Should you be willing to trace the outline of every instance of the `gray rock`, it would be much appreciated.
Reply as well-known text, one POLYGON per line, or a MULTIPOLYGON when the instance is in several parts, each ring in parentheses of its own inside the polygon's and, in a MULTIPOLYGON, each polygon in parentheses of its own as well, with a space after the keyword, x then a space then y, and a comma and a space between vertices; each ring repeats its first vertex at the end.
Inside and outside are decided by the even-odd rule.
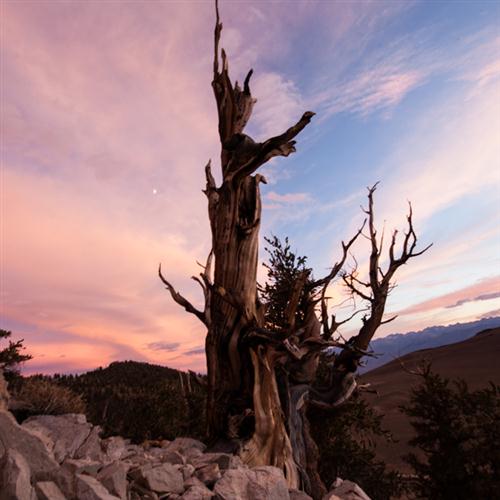
POLYGON ((44 481, 36 483, 35 488, 38 500, 67 500, 61 491, 55 483, 51 481, 44 481))
MULTIPOLYGON (((202 453, 207 449, 205 444, 195 439, 184 437, 174 439, 166 448, 167 450, 172 451, 176 451, 185 457, 190 456, 193 452, 193 450, 197 450, 202 453)), ((199 453, 195 453, 196 456, 199 453)))
POLYGON ((67 459, 63 462, 62 466, 68 470, 73 474, 80 474, 84 473, 92 476, 96 476, 98 471, 102 468, 102 464, 97 461, 89 459, 67 459))
POLYGON ((101 426, 94 426, 91 431, 83 443, 76 451, 74 454, 74 458, 86 458, 102 462, 106 462, 106 456, 101 447, 101 440, 99 436, 102 432, 101 426))
POLYGON ((144 450, 141 446, 132 444, 127 444, 126 447, 125 456, 132 454, 136 454, 140 452, 144 452, 144 450))
POLYGON ((311 496, 302 491, 296 490, 289 490, 290 500, 313 500, 311 496))
POLYGON ((250 469, 241 467, 236 469, 228 469, 214 487, 214 492, 219 499, 224 500, 232 500, 238 498, 248 500, 264 500, 268 499, 279 500, 289 500, 290 498, 286 481, 282 471, 276 467, 266 466, 261 466, 250 469))
POLYGON ((102 441, 101 444, 102 449, 106 455, 107 458, 111 461, 120 460, 127 452, 127 444, 126 440, 119 436, 113 436, 102 441))
POLYGON ((196 457, 191 458, 190 461, 195 467, 197 469, 209 464, 213 463, 217 463, 221 470, 225 470, 233 468, 237 468, 243 465, 241 459, 234 455, 226 453, 204 453, 203 455, 196 457))
POLYGON ((203 485, 195 485, 190 487, 181 497, 182 499, 189 500, 208 500, 215 496, 215 495, 212 491, 202 484, 203 485))
POLYGON ((131 481, 135 481, 140 482, 143 478, 143 476, 145 472, 153 467, 151 463, 148 463, 141 466, 137 465, 131 465, 127 462, 125 462, 126 464, 130 466, 128 473, 128 477, 131 481))
POLYGON ((158 493, 183 493, 184 489, 184 481, 182 473, 172 465, 167 463, 165 463, 155 467, 142 467, 140 470, 145 486, 151 490, 158 493))
POLYGON ((75 474, 65 467, 61 467, 47 476, 47 480, 55 483, 64 495, 65 497, 70 498, 74 498, 75 494, 75 483, 76 481, 75 474))
POLYGON ((28 462, 25 459, 16 449, 9 448, 2 459, 1 467, 0 484, 0 500, 31 500, 33 496, 33 489, 30 482, 31 474, 28 462))
POLYGON ((111 495, 103 485, 93 477, 81 474, 76 474, 76 498, 79 500, 119 500, 119 498, 113 495, 111 495))
POLYGON ((204 485, 208 486, 212 486, 221 478, 221 474, 219 466, 217 463, 210 463, 200 468, 195 470, 195 475, 204 485))
POLYGON ((7 412, 0 412, 0 441, 7 450, 11 448, 17 451, 24 457, 28 464, 32 475, 35 480, 43 480, 47 478, 50 473, 58 469, 58 465, 53 456, 40 436, 26 428, 19 425, 11 414, 7 412))
POLYGON ((21 426, 26 429, 37 431, 42 434, 51 439, 54 444, 53 452, 56 460, 60 463, 66 458, 74 458, 76 452, 84 443, 88 437, 92 428, 91 424, 87 423, 85 415, 75 414, 67 414, 58 416, 45 415, 32 417, 26 420, 21 426))
POLYGON ((328 492, 322 499, 323 500, 343 500, 332 492, 328 492))
MULTIPOLYGON (((129 494, 130 499, 151 500, 158 500, 159 496, 155 493, 145 488, 138 484, 134 484, 129 494)), ((162 495, 162 498, 171 498, 171 494, 162 495)))
POLYGON ((122 499, 126 499, 127 493, 127 478, 128 466, 120 462, 116 461, 106 466, 98 473, 97 478, 107 489, 111 493, 122 499))
POLYGON ((328 494, 323 497, 323 500, 336 500, 335 496, 343 500, 370 500, 370 497, 355 483, 348 480, 344 480, 337 478, 332 485, 332 489, 328 494))
POLYGON ((184 481, 185 481, 193 476, 195 469, 193 465, 189 464, 186 464, 179 467, 178 470, 180 470, 183 476, 184 481))
POLYGON ((193 486, 206 486, 195 476, 194 476, 187 478, 184 482, 184 487, 186 490, 193 486))
POLYGON ((167 462, 173 464, 184 464, 185 462, 184 458, 178 451, 174 451, 166 450, 162 448, 153 448, 149 450, 148 449, 148 453, 159 461, 162 462, 167 462))

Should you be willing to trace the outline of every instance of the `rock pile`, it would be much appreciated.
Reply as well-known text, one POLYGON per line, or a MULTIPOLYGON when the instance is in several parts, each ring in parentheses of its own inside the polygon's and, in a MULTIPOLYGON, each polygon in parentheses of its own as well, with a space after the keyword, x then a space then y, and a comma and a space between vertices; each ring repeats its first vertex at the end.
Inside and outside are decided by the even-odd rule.
MULTIPOLYGON (((205 445, 197 440, 186 438, 136 445, 120 437, 100 438, 101 429, 88 423, 84 415, 70 414, 59 416, 38 416, 30 418, 20 426, 5 408, 0 410, 0 500, 137 500, 141 499, 234 500, 306 500, 311 498, 305 493, 288 489, 284 475, 280 469, 269 466, 248 468, 238 457, 230 454, 205 452, 205 445)), ((340 481, 326 497, 329 500, 370 500, 359 487, 348 481, 340 481)))

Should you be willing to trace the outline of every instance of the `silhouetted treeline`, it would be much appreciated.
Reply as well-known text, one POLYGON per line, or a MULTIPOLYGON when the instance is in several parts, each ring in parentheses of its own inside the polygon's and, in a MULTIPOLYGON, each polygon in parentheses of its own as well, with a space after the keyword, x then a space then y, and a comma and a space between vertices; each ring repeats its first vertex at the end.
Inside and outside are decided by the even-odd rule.
POLYGON ((193 375, 166 367, 131 361, 111 363, 107 368, 101 368, 79 375, 56 375, 52 377, 42 377, 69 388, 77 395, 81 395, 86 404, 87 417, 93 424, 102 426, 105 436, 118 435, 129 438, 137 443, 149 439, 171 439, 183 435, 201 438, 203 434, 204 418, 204 390, 193 375))

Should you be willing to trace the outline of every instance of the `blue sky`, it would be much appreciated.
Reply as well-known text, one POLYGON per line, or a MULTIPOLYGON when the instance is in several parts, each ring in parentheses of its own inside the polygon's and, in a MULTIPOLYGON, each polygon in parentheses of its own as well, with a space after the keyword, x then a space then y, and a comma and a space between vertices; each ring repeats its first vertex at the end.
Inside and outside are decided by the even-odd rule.
MULTIPOLYGON (((197 303, 202 299, 190 278, 209 250, 210 239, 203 188, 205 162, 218 159, 215 105, 210 88, 214 14, 212 2, 156 2, 8 1, 2 2, 2 143, 1 160, 2 218, 1 285, 2 327, 25 339, 35 358, 26 368, 48 372, 82 370, 120 359, 139 359, 182 368, 203 369, 203 328, 172 303, 156 277, 156 266, 161 260, 174 284, 197 303)), ((264 167, 269 184, 263 188, 264 209, 262 235, 288 236, 299 254, 307 255, 318 276, 325 273, 339 255, 341 240, 350 238, 363 219, 359 206, 366 200, 366 187, 380 181, 376 196, 377 223, 388 232, 404 226, 408 199, 413 203, 415 224, 422 244, 435 243, 428 253, 411 262, 397 277, 398 286, 389 300, 388 311, 400 313, 398 319, 380 330, 381 335, 500 314, 499 230, 500 86, 500 4, 496 2, 297 2, 222 2, 220 6, 224 27, 222 43, 229 55, 231 76, 241 81, 250 67, 255 69, 252 92, 258 100, 248 132, 258 140, 280 133, 309 109, 318 114, 298 138, 297 153, 264 167)), ((366 262, 366 246, 362 240, 354 250, 361 266, 366 262)), ((343 301, 342 287, 331 287, 332 305, 343 301)), ((356 323, 343 329, 347 336, 355 331, 356 323)))

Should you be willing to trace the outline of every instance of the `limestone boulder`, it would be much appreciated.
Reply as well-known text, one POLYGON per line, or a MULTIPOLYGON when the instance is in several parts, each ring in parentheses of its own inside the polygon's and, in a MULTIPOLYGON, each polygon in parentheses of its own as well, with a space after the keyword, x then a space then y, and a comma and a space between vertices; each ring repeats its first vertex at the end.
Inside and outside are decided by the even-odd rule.
POLYGON ((11 448, 6 451, 0 465, 0 500, 31 500, 35 497, 33 488, 31 485, 31 473, 29 465, 25 458, 19 452, 11 448))
POLYGON ((184 481, 182 473, 172 464, 165 463, 154 467, 142 467, 140 471, 144 484, 147 488, 157 493, 164 493, 179 494, 184 492, 184 481))
POLYGON ((102 449, 106 456, 107 460, 112 462, 120 459, 127 454, 127 447, 128 445, 127 440, 119 436, 113 436, 106 439, 102 440, 101 445, 102 449))
POLYGON ((62 467, 68 469, 71 473, 76 474, 85 474, 93 476, 96 476, 98 472, 102 467, 102 463, 88 458, 86 459, 67 459, 63 462, 62 467))
POLYGON ((289 500, 290 498, 287 483, 282 471, 276 467, 268 466, 261 466, 250 469, 241 467, 225 471, 221 479, 216 482, 213 490, 217 497, 223 500, 231 500, 237 498, 248 500, 265 500, 271 498, 275 500, 289 500))
POLYGON ((209 486, 213 486, 221 477, 221 472, 218 464, 214 462, 215 463, 210 463, 202 467, 195 470, 195 475, 204 485, 209 486))
POLYGON ((167 449, 161 448, 152 448, 147 451, 147 455, 148 455, 160 462, 167 462, 173 464, 184 464, 185 460, 183 456, 177 451, 172 451, 167 449))
POLYGON ((85 442, 91 433, 92 425, 86 421, 85 415, 77 414, 67 414, 58 416, 47 415, 31 417, 22 423, 22 427, 28 430, 35 431, 47 437, 54 443, 53 448, 54 457, 60 463, 66 458, 74 458, 77 451, 85 442))
POLYGON ((184 481, 192 477, 195 471, 195 467, 190 464, 184 464, 186 465, 182 465, 178 466, 178 470, 180 470, 183 476, 184 481))
POLYGON ((360 486, 353 482, 348 480, 342 480, 341 478, 337 478, 333 483, 329 492, 323 498, 323 500, 337 500, 337 498, 341 500, 370 500, 370 498, 364 491, 360 486))
POLYGON ((110 494, 106 488, 96 479, 90 476, 80 474, 75 475, 76 481, 76 498, 79 500, 119 500, 119 497, 110 494))
POLYGON ((51 481, 45 481, 41 482, 37 482, 35 486, 35 490, 37 495, 37 500, 67 500, 64 495, 55 483, 51 481))
POLYGON ((27 462, 31 471, 31 474, 35 480, 43 480, 60 467, 54 459, 54 457, 47 447, 47 438, 43 439, 35 432, 18 424, 10 412, 0 412, 0 440, 6 450, 13 449, 22 455, 27 462))
POLYGON ((206 448, 205 444, 195 439, 191 438, 184 437, 180 437, 175 439, 165 447, 166 450, 171 451, 175 451, 179 453, 187 459, 201 456, 206 448))
POLYGON ((208 500, 214 497, 216 495, 212 491, 202 484, 203 485, 195 485, 190 487, 181 497, 182 499, 187 500, 208 500))
POLYGON ((105 462, 107 457, 103 450, 101 446, 101 442, 100 435, 102 432, 101 426, 94 426, 91 430, 87 437, 80 447, 74 452, 73 456, 78 459, 85 458, 102 462, 105 462))
POLYGON ((344 500, 342 499, 336 495, 331 491, 324 496, 322 500, 344 500))
POLYGON ((237 456, 227 453, 205 453, 199 456, 194 457, 189 460, 196 469, 203 467, 210 464, 215 463, 219 466, 220 470, 224 470, 241 467, 243 466, 241 459, 237 456))
POLYGON ((206 486, 195 476, 193 476, 186 479, 185 478, 184 485, 185 490, 187 490, 192 487, 195 486, 206 486))
POLYGON ((289 490, 290 500, 313 500, 311 496, 304 492, 299 490, 289 490))
POLYGON ((126 499, 127 495, 127 477, 128 467, 126 464, 116 461, 101 469, 96 477, 106 488, 110 493, 122 499, 126 499))

